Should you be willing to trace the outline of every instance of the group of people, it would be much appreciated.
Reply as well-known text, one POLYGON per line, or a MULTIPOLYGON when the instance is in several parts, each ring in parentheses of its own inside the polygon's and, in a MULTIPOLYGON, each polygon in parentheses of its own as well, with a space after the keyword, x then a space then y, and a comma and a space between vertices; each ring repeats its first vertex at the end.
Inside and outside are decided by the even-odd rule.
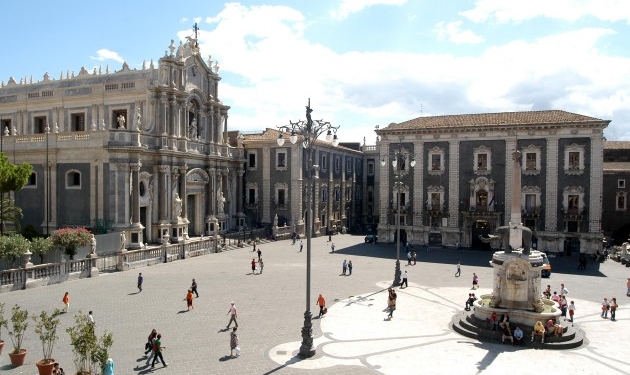
POLYGON ((255 258, 252 258, 251 264, 252 274, 256 274, 256 270, 260 269, 259 274, 262 274, 263 272, 264 267, 264 263, 262 259, 262 252, 259 247, 258 251, 257 249, 258 260, 257 262, 255 258))
POLYGON ((616 310, 618 307, 617 301, 615 297, 614 297, 609 300, 607 298, 603 298, 601 310, 602 310, 601 315, 602 318, 607 319, 608 317, 608 313, 610 310, 610 320, 615 322, 616 318, 616 310))
POLYGON ((154 368, 155 364, 159 360, 163 365, 163 367, 167 367, 168 365, 164 360, 162 350, 167 348, 164 346, 162 346, 162 334, 158 333, 156 329, 152 329, 145 346, 144 356, 148 356, 146 363, 147 366, 151 361, 151 368, 154 368))
POLYGON ((416 265, 417 260, 417 256, 416 252, 407 251, 407 256, 408 264, 406 265, 416 265), (413 261, 413 264, 412 263, 413 261))
POLYGON ((353 275, 352 274, 353 265, 351 260, 346 260, 344 259, 342 263, 342 275, 344 276, 348 275, 347 276, 353 275))

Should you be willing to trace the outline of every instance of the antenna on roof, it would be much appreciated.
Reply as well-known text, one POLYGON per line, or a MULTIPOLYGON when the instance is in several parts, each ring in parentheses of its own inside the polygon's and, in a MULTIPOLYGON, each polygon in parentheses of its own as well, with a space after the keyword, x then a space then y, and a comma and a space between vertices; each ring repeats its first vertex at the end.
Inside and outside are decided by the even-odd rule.
POLYGON ((422 117, 423 114, 423 103, 421 103, 420 106, 420 113, 422 117))

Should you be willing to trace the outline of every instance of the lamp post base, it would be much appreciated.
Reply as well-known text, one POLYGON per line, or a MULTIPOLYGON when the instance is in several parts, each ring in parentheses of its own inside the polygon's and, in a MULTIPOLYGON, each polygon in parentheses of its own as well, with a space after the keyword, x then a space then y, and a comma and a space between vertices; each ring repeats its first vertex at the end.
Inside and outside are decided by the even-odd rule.
POLYGON ((304 358, 309 358, 315 355, 316 351, 313 345, 312 322, 312 314, 309 310, 304 313, 304 325, 301 331, 302 335, 302 343, 299 351, 299 355, 304 358))
POLYGON ((392 284, 392 286, 396 286, 400 285, 401 281, 401 275, 400 260, 397 260, 395 264, 395 275, 394 280, 392 284))

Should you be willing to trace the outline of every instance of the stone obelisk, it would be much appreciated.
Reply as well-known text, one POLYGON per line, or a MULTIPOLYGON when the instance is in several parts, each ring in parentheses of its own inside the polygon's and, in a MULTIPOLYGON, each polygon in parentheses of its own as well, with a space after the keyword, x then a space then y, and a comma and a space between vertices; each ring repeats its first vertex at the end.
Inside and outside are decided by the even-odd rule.
POLYGON ((520 161, 521 157, 521 152, 517 150, 512 153, 513 162, 512 195, 511 211, 509 224, 510 229, 509 236, 509 244, 512 249, 518 249, 523 246, 522 229, 519 227, 522 225, 521 218, 521 165, 520 161))

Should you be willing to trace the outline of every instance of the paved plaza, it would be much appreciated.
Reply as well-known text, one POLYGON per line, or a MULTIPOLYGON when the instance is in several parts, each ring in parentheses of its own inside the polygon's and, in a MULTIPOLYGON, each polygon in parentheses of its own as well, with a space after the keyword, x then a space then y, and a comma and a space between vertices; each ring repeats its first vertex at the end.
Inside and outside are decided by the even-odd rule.
MULTIPOLYGON (((492 269, 489 264, 491 252, 434 248, 428 250, 416 248, 418 263, 409 267, 402 261, 402 269, 409 272, 409 288, 398 289, 398 304, 392 320, 386 320, 386 290, 394 274, 395 246, 387 244, 363 244, 363 236, 337 235, 332 237, 337 250, 332 254, 326 237, 313 238, 311 312, 317 314, 316 299, 320 292, 326 298, 329 312, 323 319, 314 319, 314 332, 317 355, 304 361, 297 357, 305 307, 306 244, 300 254, 298 244, 282 241, 260 245, 265 266, 263 274, 251 275, 250 263, 255 254, 248 247, 200 257, 33 289, 0 294, 7 310, 17 302, 34 314, 60 306, 65 290, 71 295, 70 312, 61 316, 62 326, 53 355, 71 375, 74 371, 73 356, 65 328, 72 324, 75 312, 93 310, 98 334, 106 329, 114 333, 114 344, 111 353, 116 365, 116 374, 397 374, 539 374, 544 371, 559 374, 630 374, 630 361, 626 339, 630 332, 626 278, 630 276, 630 269, 612 261, 597 265, 590 263, 586 272, 577 270, 577 257, 551 259, 554 271, 550 279, 543 279, 543 288, 549 283, 555 291, 563 282, 569 290, 568 299, 576 302, 576 321, 586 332, 586 344, 577 349, 561 351, 520 348, 493 343, 482 343, 456 334, 449 327, 452 316, 462 309, 470 290, 473 271, 481 277, 478 295, 491 292, 492 269), (162 334, 167 369, 158 364, 153 371, 145 363, 143 352, 145 340, 153 327, 162 334), (228 309, 232 300, 238 308, 239 337, 243 351, 239 358, 229 358, 228 309), (617 296, 620 305, 617 322, 601 319, 599 306, 602 298, 617 296), (186 311, 185 295, 193 277, 198 281, 200 298, 194 298, 194 310, 186 311), (352 260, 354 267, 352 276, 341 276, 341 265, 344 259, 352 260), (144 274, 144 290, 138 294, 136 282, 138 271, 144 274), (454 277, 456 261, 462 261, 462 277, 454 277)), ((0 375, 36 374, 35 362, 43 356, 31 322, 23 345, 29 350, 25 366, 13 368, 6 353, 11 349, 8 341, 0 358, 0 375)), ((9 341, 5 330, 2 337, 9 341)))

